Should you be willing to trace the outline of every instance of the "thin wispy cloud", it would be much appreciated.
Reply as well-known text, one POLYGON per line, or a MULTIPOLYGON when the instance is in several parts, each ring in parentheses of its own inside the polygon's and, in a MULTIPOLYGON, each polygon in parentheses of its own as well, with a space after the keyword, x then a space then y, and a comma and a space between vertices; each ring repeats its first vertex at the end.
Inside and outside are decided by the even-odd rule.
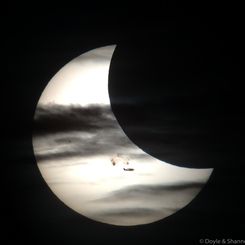
POLYGON ((91 62, 92 63, 96 63, 100 64, 100 65, 104 63, 108 63, 110 61, 111 57, 111 52, 112 46, 116 46, 114 45, 110 46, 103 47, 103 51, 102 49, 96 49, 92 51, 94 52, 89 52, 89 55, 85 53, 83 55, 79 56, 75 59, 72 62, 80 64, 82 62, 87 63, 91 62))
POLYGON ((107 203, 114 202, 112 203, 119 202, 123 202, 125 199, 128 203, 129 200, 137 200, 137 201, 141 200, 145 200, 150 197, 153 198, 157 198, 163 196, 167 196, 165 195, 169 192, 170 193, 186 191, 184 193, 189 190, 192 191, 196 189, 197 190, 201 189, 204 185, 206 183, 202 182, 180 182, 169 185, 171 184, 153 185, 136 185, 125 187, 110 193, 111 194, 107 196, 96 200, 94 201, 101 202, 109 202, 107 203))

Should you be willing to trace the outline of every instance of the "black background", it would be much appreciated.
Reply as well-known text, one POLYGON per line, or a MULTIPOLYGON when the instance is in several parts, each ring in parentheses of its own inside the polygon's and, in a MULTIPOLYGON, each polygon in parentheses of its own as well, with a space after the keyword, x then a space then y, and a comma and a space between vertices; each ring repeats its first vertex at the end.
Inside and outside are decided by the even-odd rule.
POLYGON ((48 244, 52 242, 66 244, 86 244, 105 241, 131 244, 136 243, 151 244, 156 242, 160 244, 199 244, 199 240, 207 238, 244 239, 244 194, 243 133, 243 100, 244 92, 242 85, 244 79, 242 62, 244 55, 243 22, 241 6, 226 4, 195 5, 185 3, 181 5, 172 2, 171 4, 134 6, 128 5, 81 4, 77 5, 67 4, 51 5, 11 3, 4 13, 4 23, 6 27, 5 41, 8 67, 2 94, 5 115, 4 141, 3 166, 8 168, 3 172, 4 189, 7 194, 3 201, 7 205, 4 211, 5 242, 22 242, 34 244, 48 244), (185 208, 164 220, 148 225, 136 227, 119 227, 98 223, 81 216, 69 209, 55 197, 47 187, 36 166, 31 143, 32 131, 32 120, 39 97, 50 79, 60 68, 75 57, 88 50, 117 43, 110 70, 109 89, 113 110, 121 125, 133 142, 150 154, 162 160, 180 166, 199 168, 214 167, 214 171, 209 182, 195 200, 185 208))

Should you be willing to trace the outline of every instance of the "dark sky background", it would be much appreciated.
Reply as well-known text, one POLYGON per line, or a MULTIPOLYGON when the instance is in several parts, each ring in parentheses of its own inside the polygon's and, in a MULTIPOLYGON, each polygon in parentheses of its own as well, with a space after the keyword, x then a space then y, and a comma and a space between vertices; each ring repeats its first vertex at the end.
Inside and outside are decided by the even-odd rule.
POLYGON ((78 5, 60 4, 55 6, 38 4, 28 5, 10 3, 4 14, 4 23, 7 32, 5 36, 8 69, 5 79, 3 94, 6 127, 2 129, 7 136, 4 142, 6 149, 3 154, 4 184, 6 209, 3 210, 5 218, 6 238, 8 242, 18 243, 45 244, 52 242, 56 244, 94 244, 102 241, 123 243, 164 244, 198 244, 201 238, 221 238, 244 239, 244 192, 243 125, 244 91, 242 87, 244 76, 242 62, 244 55, 243 20, 241 6, 223 4, 209 5, 175 4, 170 4, 137 6, 127 5, 121 6, 118 2, 113 6, 82 4, 78 5), (209 182, 195 200, 185 208, 164 220, 148 225, 137 227, 119 227, 98 223, 76 214, 57 199, 47 187, 39 172, 34 158, 31 139, 35 108, 42 91, 56 72, 69 61, 86 51, 111 44, 118 44, 111 63, 109 89, 113 110, 119 122, 132 141, 148 153, 162 160, 180 166, 199 168, 211 167, 215 168, 209 182))

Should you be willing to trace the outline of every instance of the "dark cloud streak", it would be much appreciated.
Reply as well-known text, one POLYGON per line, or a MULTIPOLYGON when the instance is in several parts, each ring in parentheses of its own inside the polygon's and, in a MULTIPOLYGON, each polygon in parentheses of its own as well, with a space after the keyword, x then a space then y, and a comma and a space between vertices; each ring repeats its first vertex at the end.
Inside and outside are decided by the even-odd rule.
POLYGON ((139 218, 140 217, 145 218, 148 216, 154 216, 152 215, 161 216, 162 214, 163 213, 159 210, 156 210, 148 208, 127 208, 123 209, 118 209, 114 210, 106 211, 103 213, 99 213, 98 215, 103 217, 104 215, 107 219, 109 215, 112 219, 112 217, 125 218, 133 218, 131 217, 137 218, 135 217, 139 218))
POLYGON ((47 105, 38 105, 36 111, 34 119, 34 136, 42 135, 51 134, 70 131, 84 131, 88 132, 95 131, 102 128, 105 129, 114 127, 114 122, 110 115, 110 110, 109 106, 94 105, 87 107, 83 107, 75 105, 65 106, 54 104, 47 105))
POLYGON ((99 155, 113 155, 117 153, 118 149, 124 149, 123 152, 129 145, 129 141, 128 139, 121 130, 116 120, 111 111, 109 106, 103 105, 92 105, 87 107, 75 106, 74 105, 66 106, 54 104, 49 104, 47 105, 39 105, 36 111, 34 123, 34 134, 33 141, 37 160, 39 161, 58 160, 73 157, 85 157, 99 155))

